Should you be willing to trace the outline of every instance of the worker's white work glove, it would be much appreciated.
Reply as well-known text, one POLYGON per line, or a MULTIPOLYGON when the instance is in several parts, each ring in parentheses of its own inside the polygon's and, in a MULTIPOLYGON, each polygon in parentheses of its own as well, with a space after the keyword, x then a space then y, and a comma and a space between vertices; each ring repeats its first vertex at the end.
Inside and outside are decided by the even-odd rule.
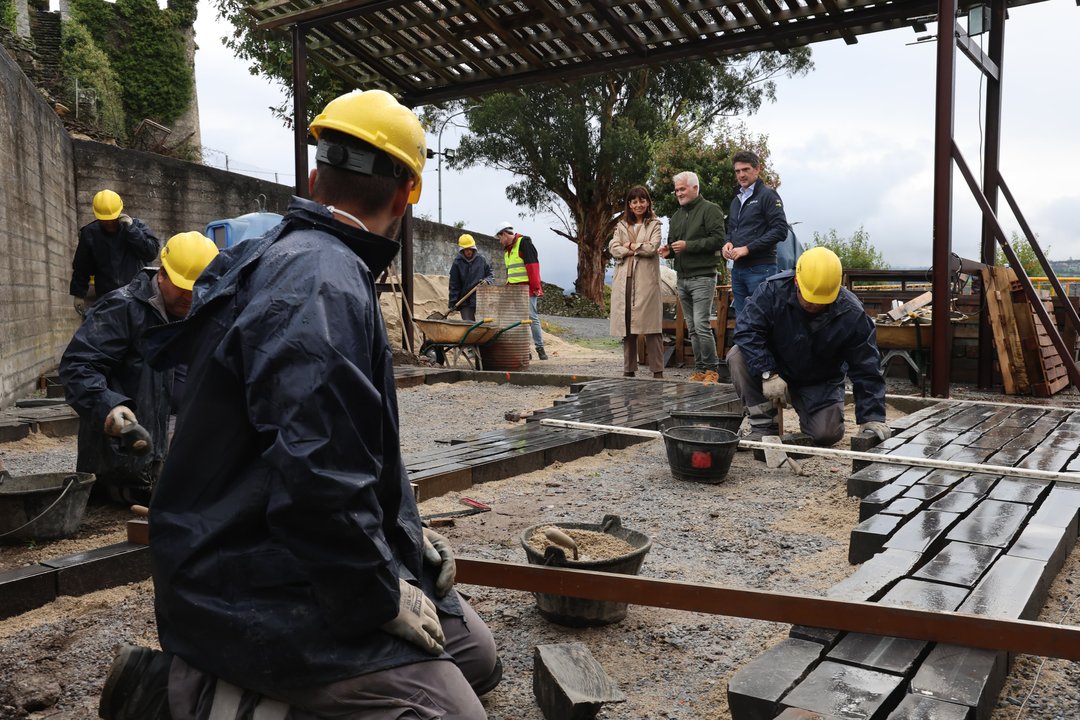
POLYGON ((788 402, 788 386, 785 380, 779 374, 773 373, 769 379, 763 381, 762 386, 762 391, 765 398, 771 402, 786 405, 788 402))
POLYGON ((122 214, 118 216, 119 223, 125 227, 129 227, 133 221, 129 215, 125 214, 122 214))
POLYGON ((438 567, 439 571, 435 587, 436 593, 440 598, 445 596, 454 585, 456 576, 456 564, 452 551, 446 538, 426 526, 423 530, 423 549, 424 559, 429 563, 438 567))
POLYGON ((90 307, 90 303, 88 299, 83 297, 74 297, 73 306, 80 316, 85 317, 86 313, 90 307))
POLYGON ((434 656, 442 653, 445 639, 434 604, 420 589, 399 578, 400 598, 398 616, 381 626, 383 630, 423 649, 434 656))
POLYGON ((876 421, 873 421, 862 424, 859 429, 864 432, 871 432, 881 441, 889 439, 892 435, 892 431, 884 422, 876 421))
POLYGON ((133 411, 125 405, 118 405, 111 410, 106 417, 104 425, 104 430, 105 434, 116 437, 120 436, 123 429, 129 425, 133 425, 137 424, 137 419, 133 411))

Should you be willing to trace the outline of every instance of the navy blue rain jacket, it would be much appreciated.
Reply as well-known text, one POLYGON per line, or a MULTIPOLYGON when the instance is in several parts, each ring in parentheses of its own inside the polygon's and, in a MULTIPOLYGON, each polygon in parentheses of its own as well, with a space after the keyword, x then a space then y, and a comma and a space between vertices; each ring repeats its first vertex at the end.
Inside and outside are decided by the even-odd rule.
POLYGON ((727 240, 737 247, 747 246, 751 254, 734 262, 735 267, 747 267, 760 264, 777 263, 777 245, 788 236, 788 225, 781 198, 775 190, 759 179, 755 183, 753 192, 745 203, 740 203, 738 195, 740 188, 736 188, 727 220, 727 240))
POLYGON ((852 380, 857 423, 885 420, 885 383, 879 366, 880 358, 874 325, 856 296, 843 286, 836 300, 822 314, 812 315, 804 311, 798 299, 794 270, 769 277, 746 302, 737 319, 733 342, 740 347, 750 372, 757 377, 767 370, 779 371, 782 377, 807 400, 807 412, 815 412, 843 398, 843 383, 845 374, 852 380))
POLYGON ((136 217, 128 227, 120 224, 116 233, 109 233, 104 230, 99 221, 95 220, 80 229, 77 247, 72 264, 73 271, 68 294, 81 298, 87 296, 91 275, 94 279, 96 296, 100 297, 127 284, 142 267, 158 258, 159 242, 147 225, 136 217))
MULTIPOLYGON (((449 278, 449 307, 453 308, 462 295, 468 292, 476 285, 486 280, 493 283, 494 277, 490 264, 479 252, 475 253, 471 261, 464 257, 464 249, 456 256, 451 268, 449 278)), ((462 303, 461 308, 476 307, 476 294, 474 293, 462 303)))
POLYGON ((101 298, 89 311, 63 354, 59 372, 67 401, 80 415, 77 471, 97 473, 101 482, 128 486, 145 484, 144 472, 152 463, 163 459, 167 449, 167 426, 173 387, 173 372, 152 370, 146 359, 145 337, 149 328, 166 323, 166 316, 150 302, 155 293, 157 269, 147 268, 137 274, 130 284, 101 298), (110 410, 118 405, 128 405, 153 438, 152 451, 142 456, 121 452, 118 440, 104 434, 104 421, 110 410))
MULTIPOLYGON (((422 526, 400 453, 398 416, 391 352, 376 295, 375 280, 400 249, 394 242, 339 222, 321 205, 295 197, 282 223, 265 235, 223 250, 198 279, 189 318, 164 329, 155 363, 191 362, 170 455, 151 501, 150 530, 158 630, 162 647, 196 667, 239 686, 273 695, 276 688, 312 686, 434 657, 379 628, 399 613, 399 577, 420 582, 433 599, 433 572, 421 577, 422 526)), ((435 604, 445 611, 462 614, 455 592, 435 604)))

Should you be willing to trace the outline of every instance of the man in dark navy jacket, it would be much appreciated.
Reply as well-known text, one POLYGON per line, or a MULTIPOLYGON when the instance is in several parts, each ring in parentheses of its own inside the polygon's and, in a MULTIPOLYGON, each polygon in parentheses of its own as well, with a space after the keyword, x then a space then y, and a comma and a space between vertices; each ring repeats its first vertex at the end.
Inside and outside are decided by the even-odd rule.
POLYGON ((727 240, 722 249, 723 256, 733 262, 731 278, 733 302, 736 316, 740 314, 746 301, 766 278, 778 272, 776 246, 788 236, 788 225, 782 201, 776 191, 760 180, 761 162, 757 155, 748 151, 740 151, 733 156, 733 165, 739 187, 732 201, 727 221, 727 240))
POLYGON ((455 563, 446 540, 422 526, 401 455, 391 350, 376 295, 375 280, 397 254, 399 244, 382 236, 419 196, 426 145, 419 119, 387 93, 373 89, 333 99, 310 126, 318 147, 309 185, 313 200, 294 198, 280 226, 224 251, 198 282, 189 319, 166 332, 155 362, 189 361, 188 379, 171 450, 150 507, 149 518, 158 633, 164 653, 128 646, 117 656, 102 693, 100 713, 105 720, 178 718, 435 718, 480 720, 486 716, 477 695, 492 689, 502 675, 489 629, 453 587, 455 563))
POLYGON ((759 440, 764 436, 777 434, 777 405, 791 404, 799 414, 801 430, 820 446, 836 444, 844 436, 844 375, 851 379, 857 420, 863 430, 870 431, 884 441, 891 433, 885 422, 884 387, 874 325, 856 296, 841 284, 843 271, 839 258, 827 248, 815 247, 802 254, 795 269, 769 277, 756 291, 737 318, 733 347, 726 357, 735 389, 747 410, 751 427, 746 439, 759 440))

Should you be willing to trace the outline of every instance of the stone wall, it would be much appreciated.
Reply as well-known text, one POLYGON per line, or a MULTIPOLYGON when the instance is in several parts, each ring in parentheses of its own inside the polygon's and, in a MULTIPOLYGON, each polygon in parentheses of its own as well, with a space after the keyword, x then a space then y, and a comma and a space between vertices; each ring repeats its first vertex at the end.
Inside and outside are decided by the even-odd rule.
POLYGON ((78 318, 67 293, 77 228, 71 209, 75 199, 75 184, 72 172, 72 145, 59 119, 4 49, 0 48, 0 162, 4 175, 4 192, 0 193, 0 406, 10 405, 13 400, 32 391, 39 375, 55 367, 60 355, 76 326, 78 318))

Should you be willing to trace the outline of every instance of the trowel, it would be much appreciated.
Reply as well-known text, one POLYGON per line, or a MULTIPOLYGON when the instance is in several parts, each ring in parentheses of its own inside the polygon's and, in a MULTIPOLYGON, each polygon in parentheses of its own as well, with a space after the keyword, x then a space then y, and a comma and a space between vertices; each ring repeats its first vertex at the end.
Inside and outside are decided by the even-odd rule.
MULTIPOLYGON (((793 473, 797 475, 803 475, 800 464, 787 455, 786 451, 776 448, 765 448, 765 461, 768 468, 777 468, 787 464, 793 473)), ((777 411, 778 436, 762 436, 762 442, 781 444, 784 433, 784 404, 782 400, 778 399, 774 401, 777 411)))

